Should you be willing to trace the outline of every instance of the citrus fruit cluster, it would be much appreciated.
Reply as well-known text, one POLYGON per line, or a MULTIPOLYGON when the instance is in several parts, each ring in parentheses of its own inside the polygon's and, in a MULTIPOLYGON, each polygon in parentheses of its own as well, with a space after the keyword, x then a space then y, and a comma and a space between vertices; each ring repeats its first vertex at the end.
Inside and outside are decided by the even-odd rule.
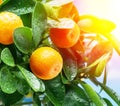
MULTIPOLYGON (((105 19, 97 18, 96 16, 88 15, 90 14, 83 15, 79 15, 79 13, 73 2, 71 2, 63 5, 62 5, 58 12, 57 16, 59 17, 58 20, 54 20, 50 19, 49 18, 48 23, 50 26, 49 34, 52 42, 57 48, 61 54, 63 58, 64 62, 64 64, 72 66, 71 65, 70 60, 74 63, 76 63, 76 67, 79 69, 80 68, 88 67, 98 59, 102 56, 110 52, 112 53, 113 45, 116 49, 115 43, 110 45, 110 42, 113 42, 115 41, 112 41, 108 37, 110 33, 116 26, 114 23, 105 19), (104 44, 107 46, 105 47, 102 49, 104 44), (66 64, 66 61, 70 61, 68 62, 66 64)), ((100 72, 98 75, 94 74, 95 72, 95 68, 93 73, 93 72, 92 75, 96 76, 100 76, 103 71, 103 68, 98 72, 100 72)), ((87 74, 91 75, 91 71, 89 71, 94 69, 92 68, 91 67, 86 73, 87 74)), ((97 67, 97 63, 94 65, 93 66, 94 68, 97 67)), ((85 73, 85 72, 85 70, 84 70, 80 72, 83 73, 81 72, 85 73)), ((103 67, 105 67, 105 63, 104 65, 103 67)), ((108 56, 111 57, 111 55, 108 56)), ((111 58, 107 59, 108 60, 111 58)))
POLYGON ((108 94, 109 94, 118 105, 120 105, 119 97, 110 89, 105 85, 107 76, 106 66, 112 56, 114 48, 120 55, 120 50, 119 46, 120 42, 113 36, 112 32, 116 26, 113 22, 92 15, 79 13, 78 9, 76 8, 74 0, 0 0, 0 101, 2 101, 3 105, 8 106, 15 104, 16 106, 25 104, 23 103, 17 102, 26 96, 25 95, 30 93, 32 99, 34 104, 40 106, 40 105, 55 106, 88 106, 92 105, 97 106, 112 106, 108 99, 104 98, 89 85, 89 80, 98 85, 108 94), (99 82, 96 77, 101 77, 99 76, 103 75, 103 83, 99 82))
MULTIPOLYGON (((47 2, 44 6, 46 10, 46 12, 49 18, 48 17, 47 24, 48 22, 49 35, 48 40, 49 38, 52 44, 53 44, 55 48, 47 47, 49 46, 35 48, 30 57, 30 67, 33 73, 38 77, 44 80, 52 79, 56 77, 62 70, 63 66, 63 63, 69 65, 70 63, 68 62, 66 63, 69 59, 75 62, 78 69, 84 67, 86 63, 89 65, 96 60, 102 56, 102 55, 111 51, 112 47, 110 45, 110 49, 106 48, 101 52, 101 49, 104 44, 100 45, 98 43, 98 47, 97 44, 90 52, 90 49, 88 48, 91 44, 93 40, 94 39, 88 38, 88 39, 90 43, 86 44, 85 40, 87 39, 86 34, 87 33, 92 33, 96 34, 97 33, 104 34, 104 29, 106 29, 109 33, 115 26, 113 23, 106 20, 99 19, 96 17, 89 15, 84 15, 80 16, 78 11, 73 2, 74 1, 65 2, 61 1, 61 4, 60 4, 54 0, 53 1, 47 2), (52 15, 51 15, 47 8, 53 8, 51 9, 57 13, 52 15), (96 57, 95 51, 96 52, 101 55, 96 57), (104 26, 104 24, 108 24, 110 26, 108 27, 104 26), (97 47, 98 48, 100 49, 98 53, 97 47)), ((14 30, 20 27, 24 26, 21 18, 15 14, 14 13, 5 11, 0 13, 0 43, 4 45, 9 45, 14 43, 14 40, 17 47, 17 45, 15 39, 13 36, 14 30)), ((103 41, 105 40, 101 37, 99 38, 103 41)), ((107 41, 104 42, 108 45, 107 41)), ((96 41, 99 43, 99 40, 96 41)))

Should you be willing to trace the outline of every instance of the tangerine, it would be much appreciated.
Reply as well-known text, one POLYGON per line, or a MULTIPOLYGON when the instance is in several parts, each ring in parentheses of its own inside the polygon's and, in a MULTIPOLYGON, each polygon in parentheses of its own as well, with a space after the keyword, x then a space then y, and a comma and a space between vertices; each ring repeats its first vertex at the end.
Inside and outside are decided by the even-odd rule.
POLYGON ((13 42, 13 33, 16 28, 23 26, 23 23, 19 16, 16 15, 16 14, 9 12, 1 12, 0 15, 0 43, 6 45, 12 44, 13 42))
POLYGON ((57 47, 62 48, 67 48, 71 47, 75 44, 76 44, 78 40, 80 35, 80 31, 79 27, 72 19, 66 18, 61 18, 59 21, 58 25, 57 23, 55 27, 50 28, 50 37, 52 41, 57 47))
POLYGON ((54 49, 50 47, 41 47, 37 49, 32 53, 32 55, 30 57, 30 67, 33 73, 39 78, 45 80, 53 79, 54 78, 61 72, 63 64, 63 60, 60 54, 54 49))

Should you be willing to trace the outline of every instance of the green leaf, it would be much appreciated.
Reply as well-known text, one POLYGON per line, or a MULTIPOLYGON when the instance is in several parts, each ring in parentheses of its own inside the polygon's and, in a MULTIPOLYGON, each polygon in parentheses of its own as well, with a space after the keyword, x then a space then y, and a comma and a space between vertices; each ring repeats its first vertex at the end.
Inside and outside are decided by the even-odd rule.
POLYGON ((42 3, 41 2, 37 2, 34 9, 32 17, 32 26, 33 36, 33 40, 36 48, 36 45, 37 47, 40 42, 42 38, 42 34, 45 30, 47 25, 47 15, 44 7, 42 3))
POLYGON ((41 102, 39 96, 39 94, 35 93, 33 95, 33 99, 38 106, 41 106, 41 102))
POLYGON ((32 0, 11 0, 7 3, 5 4, 7 5, 3 5, 0 9, 0 11, 9 11, 15 13, 19 15, 22 14, 26 14, 32 12, 35 4, 36 3, 32 0))
POLYGON ((9 67, 3 67, 0 72, 1 74, 1 88, 3 92, 10 94, 14 93, 16 90, 16 86, 17 82, 15 77, 13 77, 15 76, 11 74, 8 68, 9 67))
POLYGON ((73 79, 76 77, 77 73, 77 65, 76 61, 75 61, 71 59, 66 60, 69 61, 65 63, 63 69, 66 76, 69 81, 75 80, 73 79))
POLYGON ((20 94, 24 95, 28 94, 28 93, 30 89, 30 87, 26 81, 22 79, 19 79, 17 83, 17 90, 20 94))
POLYGON ((74 80, 74 79, 77 75, 77 70, 78 72, 77 68, 78 70, 77 65, 77 60, 75 56, 74 55, 73 51, 71 49, 67 48, 68 49, 64 48, 58 48, 61 55, 62 55, 64 63, 63 67, 63 71, 67 79, 70 81, 74 80))
POLYGON ((14 42, 17 48, 23 53, 27 54, 31 52, 32 50, 32 32, 30 28, 26 27, 22 27, 15 29, 14 34, 14 42))
POLYGON ((103 99, 107 105, 108 106, 114 106, 112 104, 108 99, 104 98, 103 99))
POLYGON ((42 81, 37 79, 37 78, 34 74, 22 67, 18 65, 18 67, 21 72, 30 86, 35 92, 40 92, 38 91, 43 92, 45 89, 45 87, 42 81))
POLYGON ((96 106, 103 106, 102 100, 100 98, 93 88, 88 84, 84 82, 82 82, 80 83, 85 90, 87 94, 92 101, 94 103, 95 103, 96 106))
POLYGON ((24 25, 24 26, 29 27, 31 27, 32 14, 30 13, 26 14, 20 15, 20 19, 21 18, 24 25))
POLYGON ((14 70, 14 75, 16 76, 17 80, 17 90, 20 94, 25 95, 29 93, 31 87, 30 87, 28 83, 25 79, 25 78, 21 72, 21 70, 20 72, 18 68, 17 67, 15 72, 14 70))
POLYGON ((56 106, 61 106, 62 103, 65 95, 65 89, 64 85, 61 80, 60 76, 57 76, 57 77, 51 80, 45 81, 44 81, 46 89, 46 91, 45 91, 47 96, 52 103, 56 106))
POLYGON ((67 91, 67 93, 64 99, 64 101, 62 105, 63 106, 89 106, 90 105, 89 100, 87 96, 82 88, 77 86, 78 85, 72 85, 74 84, 70 85, 69 84, 67 91))
POLYGON ((49 101, 47 104, 47 106, 55 106, 49 101))
POLYGON ((101 58, 100 62, 98 64, 94 73, 95 76, 98 77, 101 75, 107 63, 110 56, 110 53, 108 53, 102 58, 101 58))
POLYGON ((99 84, 104 91, 118 104, 118 106, 120 105, 120 97, 119 94, 118 96, 116 92, 109 87, 104 85, 105 84, 103 84, 99 82, 99 84))
POLYGON ((13 67, 15 66, 14 60, 10 50, 8 48, 4 48, 1 53, 1 60, 7 65, 13 67))
POLYGON ((54 95, 49 89, 50 88, 46 88, 46 90, 45 91, 48 98, 54 106, 61 106, 61 104, 54 95))
POLYGON ((23 94, 22 96, 19 92, 16 91, 15 93, 11 94, 7 94, 3 92, 0 90, 0 97, 2 101, 5 106, 12 106, 10 105, 14 104, 23 98, 23 94))
POLYGON ((66 78, 62 73, 61 71, 60 76, 61 74, 61 79, 64 85, 65 84, 69 84, 71 82, 67 79, 66 78))

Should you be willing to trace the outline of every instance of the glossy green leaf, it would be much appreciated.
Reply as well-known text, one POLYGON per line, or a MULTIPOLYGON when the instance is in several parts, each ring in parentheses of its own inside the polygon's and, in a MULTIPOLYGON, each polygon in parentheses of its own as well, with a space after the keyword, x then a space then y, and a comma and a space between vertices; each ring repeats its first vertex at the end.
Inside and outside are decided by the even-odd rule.
POLYGON ((65 88, 61 80, 60 76, 57 76, 57 77, 51 80, 45 81, 44 82, 46 87, 46 91, 45 91, 47 96, 52 103, 56 106, 61 106, 62 103, 65 95, 65 88))
POLYGON ((84 82, 82 82, 80 83, 85 90, 87 94, 93 103, 95 103, 96 106, 103 106, 102 100, 100 98, 93 88, 88 84, 84 82))
POLYGON ((42 3, 41 2, 37 2, 34 9, 32 17, 32 26, 33 36, 33 40, 36 48, 36 45, 37 47, 40 42, 42 38, 42 33, 45 31, 47 23, 47 15, 44 7, 42 3))
POLYGON ((76 61, 70 58, 67 58, 64 63, 63 72, 64 70, 65 75, 69 81, 75 80, 73 79, 76 77, 77 73, 77 65, 76 61))
POLYGON ((114 90, 109 87, 104 85, 105 84, 99 83, 99 84, 104 91, 118 104, 118 106, 120 105, 120 96, 118 95, 117 94, 114 90))
POLYGON ((63 106, 90 106, 89 100, 86 94, 82 88, 77 86, 78 85, 69 85, 67 89, 67 93, 64 99, 64 101, 62 105, 63 106))
POLYGON ((14 75, 16 76, 17 80, 17 90, 20 94, 24 95, 28 94, 30 90, 31 90, 29 85, 25 79, 25 78, 21 72, 21 70, 20 72, 18 68, 17 67, 15 72, 14 70, 14 75))
POLYGON ((1 60, 7 65, 13 67, 15 66, 14 59, 12 55, 10 50, 8 48, 4 48, 1 53, 1 60))
POLYGON ((18 65, 18 67, 21 72, 30 86, 35 92, 40 92, 38 91, 43 92, 45 89, 45 87, 42 81, 37 79, 37 77, 32 73, 26 69, 18 65))
POLYGON ((58 48, 61 55, 62 55, 64 63, 63 67, 63 71, 67 79, 70 81, 74 80, 75 76, 76 78, 77 73, 78 69, 77 71, 77 61, 75 56, 74 55, 73 51, 71 49, 67 48, 68 49, 64 48, 58 48))
POLYGON ((64 68, 63 66, 64 72, 68 80, 71 81, 76 77, 77 73, 77 66, 76 61, 72 60, 73 59, 68 59, 69 63, 70 64, 66 64, 68 63, 64 64, 64 68))
POLYGON ((26 14, 32 12, 35 4, 34 0, 10 0, 9 2, 4 5, 0 8, 0 11, 9 11, 15 13, 19 15, 22 14, 26 14))
POLYGON ((18 92, 17 91, 12 94, 7 94, 3 92, 0 90, 0 97, 2 101, 5 106, 12 106, 10 105, 14 104, 23 98, 23 95, 22 95, 18 92))
POLYGON ((61 104, 54 95, 49 89, 49 87, 48 89, 47 86, 45 91, 47 96, 50 101, 50 103, 51 101, 53 105, 56 106, 61 106, 61 104))
POLYGON ((3 67, 0 72, 1 74, 1 88, 3 92, 10 94, 14 93, 16 91, 16 87, 17 81, 15 77, 13 77, 15 76, 11 74, 9 69, 7 68, 9 67, 3 67))
POLYGON ((26 81, 22 79, 19 79, 17 83, 17 90, 20 94, 24 95, 28 94, 28 93, 30 89, 30 87, 26 81))
POLYGON ((23 53, 27 54, 31 52, 32 50, 32 32, 30 28, 26 27, 22 27, 15 29, 14 34, 14 42, 17 48, 23 53))

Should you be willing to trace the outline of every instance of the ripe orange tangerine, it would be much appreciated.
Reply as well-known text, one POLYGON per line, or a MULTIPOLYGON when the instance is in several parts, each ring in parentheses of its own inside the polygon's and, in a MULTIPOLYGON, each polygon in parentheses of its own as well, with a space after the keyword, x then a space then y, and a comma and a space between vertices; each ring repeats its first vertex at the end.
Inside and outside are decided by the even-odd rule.
POLYGON ((21 21, 20 17, 13 13, 9 12, 1 12, 0 15, 0 43, 6 45, 8 45, 13 43, 13 33, 16 28, 23 26, 22 19, 21 21))
POLYGON ((54 49, 50 47, 41 47, 37 49, 32 53, 32 55, 30 57, 30 67, 33 73, 39 78, 45 80, 53 79, 54 78, 61 72, 63 65, 63 60, 60 54, 54 49))
POLYGON ((50 37, 52 41, 57 47, 62 48, 67 48, 71 47, 75 44, 76 44, 78 40, 80 35, 80 31, 79 27, 72 19, 66 18, 61 18, 57 24, 56 25, 56 26, 50 28, 50 37))

